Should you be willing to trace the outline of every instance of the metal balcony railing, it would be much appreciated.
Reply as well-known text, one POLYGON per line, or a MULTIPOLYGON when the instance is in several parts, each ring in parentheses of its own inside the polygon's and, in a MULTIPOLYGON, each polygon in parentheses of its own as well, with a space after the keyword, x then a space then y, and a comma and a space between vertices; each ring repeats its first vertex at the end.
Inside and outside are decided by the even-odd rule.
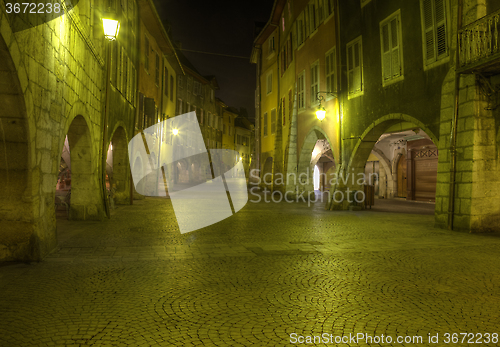
POLYGON ((497 59, 500 54, 499 36, 500 32, 500 9, 463 27, 458 34, 459 36, 460 70, 466 70, 469 68, 480 68, 483 64, 488 65, 495 59, 497 59))

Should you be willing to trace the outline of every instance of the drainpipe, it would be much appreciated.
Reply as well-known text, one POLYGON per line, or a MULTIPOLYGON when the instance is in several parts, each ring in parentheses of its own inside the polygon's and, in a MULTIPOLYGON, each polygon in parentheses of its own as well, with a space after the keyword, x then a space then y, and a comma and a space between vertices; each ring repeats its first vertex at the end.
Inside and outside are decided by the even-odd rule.
POLYGON ((455 207, 455 203, 456 169, 456 149, 457 127, 459 108, 459 96, 460 78, 460 74, 456 72, 460 65, 459 56, 459 31, 462 25, 462 16, 463 0, 459 0, 457 14, 456 56, 455 76, 455 91, 454 114, 452 122, 452 127, 450 137, 450 153, 451 157, 450 168, 450 188, 449 195, 448 218, 448 229, 453 231, 453 220, 455 207))
MULTIPOLYGON (((336 80, 337 86, 337 104, 339 111, 339 159, 338 165, 339 169, 342 165, 343 157, 343 127, 343 100, 341 106, 339 95, 340 97, 340 72, 337 67, 341 64, 337 64, 336 70, 337 76, 339 76, 336 80)), ((340 43, 340 21, 339 4, 339 0, 336 0, 336 41, 337 39, 336 48, 337 46, 336 53, 337 56, 335 61, 340 62, 341 56, 340 52, 341 48, 340 43)), ((345 98, 344 97, 342 92, 341 99, 345 98)))

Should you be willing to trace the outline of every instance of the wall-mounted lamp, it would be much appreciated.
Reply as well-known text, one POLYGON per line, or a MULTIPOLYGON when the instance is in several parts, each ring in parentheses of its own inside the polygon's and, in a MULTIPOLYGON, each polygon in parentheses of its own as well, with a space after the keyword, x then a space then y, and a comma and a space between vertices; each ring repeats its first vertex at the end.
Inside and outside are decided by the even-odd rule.
POLYGON ((119 32, 120 26, 120 24, 118 20, 111 19, 107 18, 102 18, 104 32, 105 38, 111 41, 115 41, 117 37, 119 32))
POLYGON ((173 135, 178 135, 179 132, 178 129, 173 129, 172 131, 173 135))
POLYGON ((321 92, 317 92, 316 96, 319 103, 318 107, 316 110, 316 116, 318 120, 323 121, 326 117, 326 110, 322 105, 322 103, 325 99, 323 95, 320 94, 325 94, 330 95, 336 98, 337 96, 337 94, 336 93, 320 91, 321 92))

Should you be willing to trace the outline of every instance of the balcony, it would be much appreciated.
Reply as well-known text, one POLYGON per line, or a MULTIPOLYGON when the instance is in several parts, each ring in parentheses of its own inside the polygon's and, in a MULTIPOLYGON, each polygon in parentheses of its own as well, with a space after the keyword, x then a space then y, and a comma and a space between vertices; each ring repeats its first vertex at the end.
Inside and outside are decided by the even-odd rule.
POLYGON ((460 73, 470 73, 479 72, 485 74, 491 74, 500 73, 500 44, 499 40, 500 28, 500 9, 463 27, 459 32, 459 68, 456 70, 460 73))

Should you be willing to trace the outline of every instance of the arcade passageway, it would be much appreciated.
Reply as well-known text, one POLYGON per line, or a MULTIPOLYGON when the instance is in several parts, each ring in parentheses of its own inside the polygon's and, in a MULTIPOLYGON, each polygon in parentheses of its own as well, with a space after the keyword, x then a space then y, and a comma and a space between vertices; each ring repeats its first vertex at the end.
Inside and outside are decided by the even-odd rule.
POLYGON ((57 220, 59 248, 40 263, 3 265, 0 272, 0 346, 116 346, 120 345, 141 346, 283 346, 291 344, 291 336, 310 336, 328 333, 335 337, 358 333, 396 337, 438 335, 442 343, 446 332, 496 333, 500 316, 498 262, 500 239, 496 234, 468 234, 434 228, 434 215, 430 214, 411 214, 370 211, 326 211, 320 202, 307 208, 307 203, 249 203, 237 214, 212 226, 180 235, 169 199, 147 198, 130 205, 119 206, 113 212, 113 218, 102 222, 57 220))

